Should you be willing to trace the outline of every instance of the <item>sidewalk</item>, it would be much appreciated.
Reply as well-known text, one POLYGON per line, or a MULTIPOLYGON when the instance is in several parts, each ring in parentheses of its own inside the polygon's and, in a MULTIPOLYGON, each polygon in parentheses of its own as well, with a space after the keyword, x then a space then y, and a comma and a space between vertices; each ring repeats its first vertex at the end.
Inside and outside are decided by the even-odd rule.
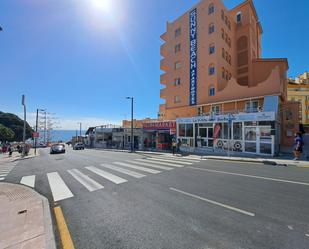
MULTIPOLYGON (((256 155, 240 154, 242 155, 233 155, 232 152, 230 157, 228 157, 226 152, 218 153, 220 152, 195 153, 183 152, 174 156, 196 156, 201 158, 201 159, 224 160, 232 161, 237 162, 246 162, 266 164, 270 165, 287 166, 294 166, 306 168, 309 167, 309 161, 303 160, 296 161, 292 160, 294 154, 283 154, 278 157, 263 157, 256 155)), ((138 154, 161 155, 171 155, 171 152, 157 151, 142 151, 138 150, 133 152, 138 154)), ((122 152, 130 152, 130 150, 107 149, 99 148, 89 148, 92 149, 105 151, 122 152)))
POLYGON ((28 156, 22 157, 18 152, 14 151, 11 157, 10 158, 8 153, 4 154, 0 154, 0 163, 3 162, 12 162, 20 160, 29 159, 34 157, 39 156, 39 152, 37 149, 37 153, 35 156, 34 152, 34 149, 31 149, 29 152, 28 156))
POLYGON ((1 219, 0 228, 0 248, 7 249, 52 249, 56 249, 49 204, 47 199, 31 189, 21 185, 6 183, 0 183, 0 215, 1 219))

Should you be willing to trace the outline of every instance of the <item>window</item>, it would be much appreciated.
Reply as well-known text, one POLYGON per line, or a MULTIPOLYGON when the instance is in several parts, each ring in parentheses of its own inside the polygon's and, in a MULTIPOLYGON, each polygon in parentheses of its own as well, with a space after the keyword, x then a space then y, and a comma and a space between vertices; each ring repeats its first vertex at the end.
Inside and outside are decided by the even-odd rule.
POLYGON ((209 66, 209 75, 214 75, 215 73, 215 68, 213 64, 212 64, 210 65, 209 66))
POLYGON ((176 95, 178 96, 174 96, 174 103, 180 103, 181 101, 180 100, 180 96, 176 95))
POLYGON ((225 17, 225 23, 227 26, 228 23, 228 19, 226 15, 225 17))
POLYGON ((209 25, 209 34, 213 33, 215 31, 215 27, 213 23, 209 25))
POLYGON ((176 46, 175 44, 175 53, 177 53, 181 51, 181 44, 177 44, 176 46))
POLYGON ((231 40, 228 36, 228 40, 227 43, 230 48, 231 46, 231 40))
POLYGON ((222 48, 222 57, 225 58, 225 50, 226 49, 222 48))
POLYGON ((176 86, 180 85, 181 81, 181 79, 179 78, 175 78, 174 85, 176 86))
POLYGON ((209 96, 214 96, 215 94, 215 88, 213 87, 212 86, 209 90, 209 96))
POLYGON ((214 13, 214 5, 215 4, 211 3, 208 8, 208 14, 210 14, 214 13))
POLYGON ((176 61, 178 62, 175 62, 175 70, 179 69, 181 66, 181 65, 180 61, 176 61))
POLYGON ((220 106, 218 105, 214 106, 212 106, 212 113, 216 114, 220 114, 220 106))
POLYGON ((228 20, 228 24, 227 25, 229 29, 230 31, 231 29, 231 24, 230 20, 228 20))
POLYGON ((232 76, 230 72, 229 75, 229 80, 230 80, 232 76))
POLYGON ((226 73, 225 78, 227 82, 229 79, 229 74, 227 70, 226 73))
POLYGON ((211 54, 215 53, 215 45, 213 44, 212 43, 209 47, 209 54, 211 54))
POLYGON ((193 124, 179 124, 179 136, 182 137, 193 137, 193 124))
POLYGON ((236 15, 236 21, 237 23, 241 23, 242 19, 242 13, 240 12, 239 11, 236 15))
POLYGON ((225 69, 226 68, 222 67, 222 78, 225 79, 225 69))
POLYGON ((258 106, 258 101, 248 101, 250 102, 246 102, 246 112, 257 112, 258 110, 259 104, 258 106))
POLYGON ((221 19, 224 20, 224 15, 225 17, 224 13, 223 9, 222 11, 221 9, 221 19))
POLYGON ((227 51, 226 50, 225 57, 226 61, 228 61, 228 59, 229 55, 227 51))
POLYGON ((181 35, 181 28, 177 28, 175 31, 175 37, 177 37, 181 35))
POLYGON ((223 40, 225 36, 225 33, 223 29, 221 29, 221 36, 223 40))
POLYGON ((231 66, 231 56, 229 54, 228 60, 228 62, 231 66))

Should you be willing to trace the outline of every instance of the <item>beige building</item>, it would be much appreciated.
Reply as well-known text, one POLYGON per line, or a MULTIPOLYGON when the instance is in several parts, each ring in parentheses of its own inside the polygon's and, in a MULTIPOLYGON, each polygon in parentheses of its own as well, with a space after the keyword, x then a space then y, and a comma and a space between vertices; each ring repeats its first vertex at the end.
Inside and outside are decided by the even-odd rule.
POLYGON ((288 100, 290 101, 294 101, 299 102, 299 115, 300 121, 304 126, 309 128, 309 72, 306 72, 294 79, 289 79, 288 82, 288 100))

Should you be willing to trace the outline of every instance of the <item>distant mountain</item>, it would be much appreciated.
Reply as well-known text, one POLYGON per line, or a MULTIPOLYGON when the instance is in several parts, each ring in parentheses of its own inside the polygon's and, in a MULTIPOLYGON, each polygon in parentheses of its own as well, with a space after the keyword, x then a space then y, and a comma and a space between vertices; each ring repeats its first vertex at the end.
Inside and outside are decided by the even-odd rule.
MULTIPOLYGON (((21 119, 17 116, 11 113, 5 113, 0 111, 0 124, 12 130, 15 134, 13 138, 9 141, 16 141, 18 142, 23 140, 23 127, 24 123, 22 119, 21 119)), ((32 136, 33 131, 32 129, 26 121, 26 139, 31 138, 32 136)))

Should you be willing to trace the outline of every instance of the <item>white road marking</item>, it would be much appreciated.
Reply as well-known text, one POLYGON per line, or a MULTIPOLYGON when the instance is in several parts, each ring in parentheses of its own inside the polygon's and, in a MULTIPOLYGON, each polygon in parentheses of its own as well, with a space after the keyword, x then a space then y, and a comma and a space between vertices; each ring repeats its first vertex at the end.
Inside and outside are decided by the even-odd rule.
POLYGON ((89 177, 78 170, 76 169, 70 169, 72 170, 67 170, 68 172, 69 173, 88 190, 91 192, 101 189, 105 188, 100 184, 89 177))
POLYGON ((166 162, 175 163, 187 165, 191 165, 192 163, 190 162, 176 161, 177 160, 167 159, 151 158, 147 158, 147 160, 151 160, 158 161, 166 162))
POLYGON ((73 197, 74 196, 70 190, 57 172, 52 172, 54 173, 48 173, 47 175, 49 183, 52 193, 53 197, 55 202, 58 201, 73 197))
POLYGON ((137 172, 126 169, 121 168, 116 166, 110 165, 101 164, 102 167, 103 165, 103 167, 111 169, 119 172, 122 173, 129 175, 136 178, 141 178, 146 176, 137 172))
POLYGON ((163 166, 152 164, 154 163, 149 163, 149 161, 145 160, 145 162, 141 160, 144 160, 142 159, 138 160, 140 161, 135 161, 139 159, 135 159, 134 164, 140 165, 142 166, 146 166, 154 168, 166 170, 170 170, 174 169, 174 168, 163 166))
POLYGON ((138 161, 146 162, 154 164, 164 165, 173 167, 177 167, 181 168, 179 167, 184 167, 184 165, 180 165, 172 163, 163 162, 155 161, 150 161, 147 159, 134 159, 138 161))
POLYGON ((1 174, 0 177, 6 177, 8 175, 6 174, 1 174))
POLYGON ((181 193, 188 196, 204 201, 215 205, 220 206, 233 211, 250 216, 255 216, 255 214, 251 212, 246 211, 235 207, 214 201, 209 199, 192 194, 184 191, 173 188, 170 188, 170 190, 180 193, 181 193))
POLYGON ((1 177, 0 176, 0 181, 2 181, 6 178, 1 177))
POLYGON ((289 225, 287 226, 289 230, 294 230, 293 226, 289 225))
POLYGON ((147 173, 157 174, 161 172, 161 171, 151 169, 140 166, 137 166, 130 164, 122 162, 114 162, 114 164, 115 164, 126 167, 136 169, 142 171, 149 172, 147 173))
POLYGON ((185 156, 186 157, 174 156, 170 157, 164 156, 159 156, 157 157, 153 156, 153 158, 167 159, 181 161, 194 162, 192 163, 196 162, 200 162, 201 160, 202 159, 189 158, 185 156))
POLYGON ((303 182, 292 181, 288 180, 272 178, 259 176, 243 174, 227 172, 225 171, 219 171, 215 170, 205 169, 194 167, 187 167, 189 168, 198 170, 211 172, 216 173, 232 175, 247 177, 252 178, 267 180, 272 181, 288 183, 302 185, 309 186, 309 183, 303 182))
POLYGON ((309 237, 309 234, 305 234, 306 237, 309 237))
POLYGON ((85 168, 100 176, 116 184, 120 184, 126 182, 127 182, 127 180, 117 176, 105 171, 92 166, 88 167, 85 168))
POLYGON ((20 182, 21 184, 34 188, 35 184, 35 175, 30 175, 32 176, 26 176, 22 177, 21 181, 20 182))

